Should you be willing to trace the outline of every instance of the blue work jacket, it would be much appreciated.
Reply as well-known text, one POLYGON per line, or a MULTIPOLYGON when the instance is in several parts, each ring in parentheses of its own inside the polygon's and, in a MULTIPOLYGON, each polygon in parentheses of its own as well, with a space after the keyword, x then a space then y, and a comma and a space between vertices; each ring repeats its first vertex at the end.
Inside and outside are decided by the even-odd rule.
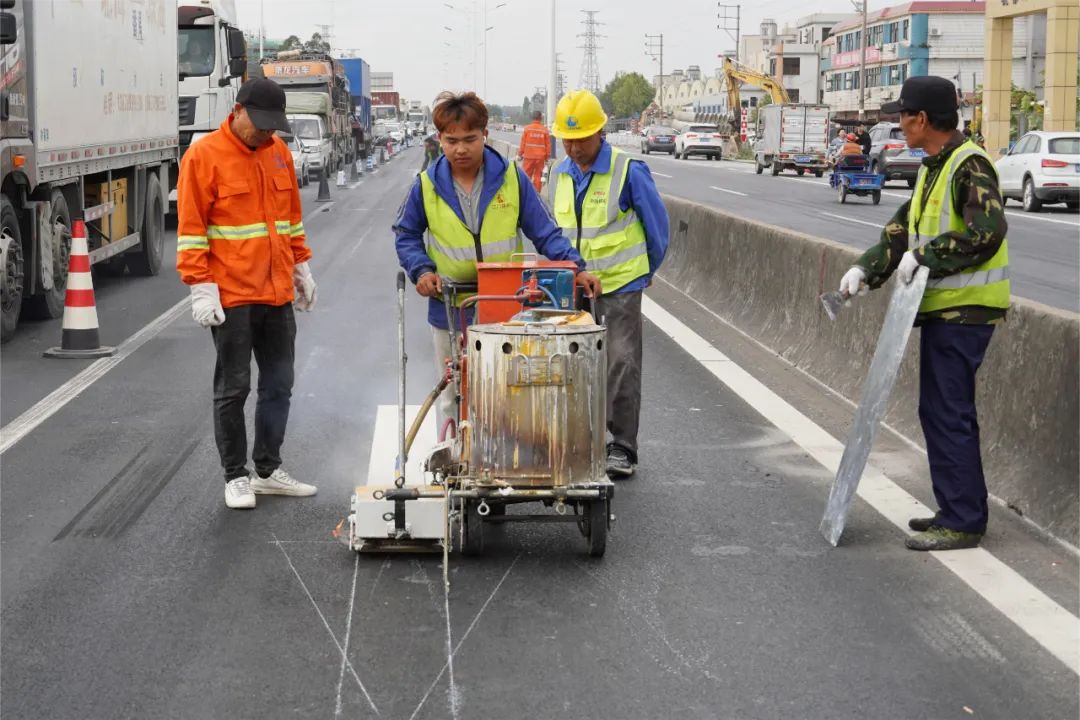
MULTIPOLYGON (((632 281, 617 290, 614 294, 643 290, 650 282, 652 277, 660 266, 666 254, 669 243, 669 223, 668 214, 646 163, 633 159, 629 164, 629 174, 619 198, 619 208, 625 213, 631 206, 644 227, 646 239, 646 246, 650 269, 648 274, 632 281)), ((612 151, 610 144, 603 140, 598 156, 588 172, 583 173, 574 161, 568 156, 554 168, 549 182, 557 182, 559 174, 569 174, 575 185, 575 212, 580 218, 583 199, 594 173, 604 174, 610 171, 612 151)))
MULTIPOLYGON (((585 269, 584 261, 558 227, 523 171, 518 167, 520 197, 518 226, 522 234, 530 240, 539 254, 551 260, 569 260, 577 263, 579 269, 585 269)), ((436 272, 435 263, 427 253, 423 236, 429 227, 424 206, 420 178, 417 177, 400 210, 393 229, 396 236, 395 245, 400 264, 414 284, 425 272, 436 272)), ((478 217, 481 226, 487 208, 502 184, 510 163, 490 147, 485 147, 483 186, 478 217)), ((440 156, 425 171, 433 183, 436 192, 464 223, 464 216, 454 188, 449 161, 445 156, 440 156)), ((446 311, 442 300, 429 298, 428 322, 436 328, 447 329, 446 311)))

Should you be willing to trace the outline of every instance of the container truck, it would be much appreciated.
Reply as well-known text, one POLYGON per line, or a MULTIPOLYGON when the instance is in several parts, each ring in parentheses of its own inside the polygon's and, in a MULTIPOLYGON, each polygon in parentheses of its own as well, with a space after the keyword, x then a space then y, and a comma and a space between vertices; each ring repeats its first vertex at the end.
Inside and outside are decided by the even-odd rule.
POLYGON ((288 96, 293 93, 301 93, 306 96, 303 102, 305 106, 311 105, 311 94, 325 95, 326 125, 322 130, 324 138, 330 145, 328 173, 336 170, 346 163, 353 162, 356 156, 353 142, 352 117, 354 107, 350 93, 349 81, 341 64, 325 53, 313 53, 298 51, 285 51, 262 61, 261 70, 265 77, 281 85, 286 94, 287 102, 297 103, 299 99, 289 100, 288 96))
POLYGON ((373 122, 381 120, 396 122, 400 121, 400 94, 396 91, 374 91, 371 93, 372 99, 372 114, 373 122))
POLYGON ((178 154, 177 51, 177 4, 163 1, 134 4, 109 2, 45 2, 26 0, 0 0, 0 256, 3 264, 0 339, 10 339, 21 317, 55 318, 63 315, 73 219, 87 222, 91 262, 104 264, 111 271, 153 276, 159 272, 163 256, 165 215, 170 170, 178 154))
POLYGON ((769 105, 759 108, 757 140, 754 147, 756 171, 759 175, 768 167, 774 176, 786 169, 793 169, 801 176, 808 170, 820 178, 828 166, 827 159, 829 144, 830 113, 827 105, 785 103, 769 105))
POLYGON ((370 68, 369 64, 361 58, 342 58, 338 61, 344 69, 345 74, 349 82, 350 92, 355 108, 353 115, 353 126, 354 140, 357 146, 357 151, 360 157, 366 157, 371 151, 373 123, 371 110, 372 106, 370 68))

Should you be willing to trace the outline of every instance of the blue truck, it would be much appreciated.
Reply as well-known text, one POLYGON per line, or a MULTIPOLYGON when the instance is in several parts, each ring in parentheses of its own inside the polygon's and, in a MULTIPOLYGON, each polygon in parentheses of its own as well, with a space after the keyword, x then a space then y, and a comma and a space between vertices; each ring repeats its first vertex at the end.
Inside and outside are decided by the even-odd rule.
POLYGON ((360 155, 366 157, 370 149, 373 137, 372 132, 372 108, 371 89, 370 65, 360 57, 347 57, 336 60, 343 68, 350 87, 350 92, 355 108, 353 127, 360 155))

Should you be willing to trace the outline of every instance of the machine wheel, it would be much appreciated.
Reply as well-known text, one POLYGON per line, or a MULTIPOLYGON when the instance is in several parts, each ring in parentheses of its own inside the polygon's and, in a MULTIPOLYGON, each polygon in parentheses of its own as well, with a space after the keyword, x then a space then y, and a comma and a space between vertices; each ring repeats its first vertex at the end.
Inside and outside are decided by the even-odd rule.
POLYGON ((823 175, 823 170, 816 170, 815 169, 814 174, 816 178, 821 178, 823 175))
POLYGON ((463 521, 464 527, 463 554, 470 556, 477 556, 483 553, 484 548, 483 527, 483 520, 478 511, 479 503, 467 500, 463 509, 464 515, 463 521))
POLYGON ((882 192, 881 190, 874 190, 872 193, 872 200, 874 205, 878 205, 880 203, 882 192))
POLYGON ((805 169, 803 168, 797 168, 796 171, 797 175, 801 177, 805 174, 805 169))
POLYGON ((146 209, 141 234, 139 250, 127 256, 127 266, 133 274, 143 276, 156 276, 160 270, 164 248, 164 215, 158 176, 148 173, 146 193, 146 209))
POLYGON ((588 548, 588 552, 591 557, 601 557, 605 554, 609 511, 609 502, 607 498, 599 498, 589 502, 584 516, 585 534, 588 548))
POLYGON ((35 317, 42 319, 54 319, 62 316, 65 302, 67 277, 71 244, 71 223, 70 214, 66 200, 60 190, 54 190, 51 197, 51 221, 54 226, 59 225, 60 240, 52 248, 52 263, 53 287, 41 295, 28 299, 26 309, 35 317))
POLYGON ((780 172, 781 168, 780 164, 775 161, 772 163, 771 172, 772 176, 778 176, 780 172))
POLYGON ((6 342, 12 338, 18 323, 22 303, 24 268, 23 262, 21 233, 18 223, 18 218, 13 206, 6 196, 0 196, 0 249, 5 260, 3 271, 2 299, 0 297, 0 342, 6 342))
POLYGON ((838 196, 839 201, 842 205, 846 202, 847 192, 847 188, 845 184, 841 181, 837 186, 838 196))
POLYGON ((1030 177, 1025 179, 1023 187, 1023 209, 1027 212, 1039 212, 1042 208, 1042 202, 1034 195, 1034 186, 1030 177))
POLYGON ((755 170, 756 174, 761 175, 763 172, 764 168, 755 158, 755 170))

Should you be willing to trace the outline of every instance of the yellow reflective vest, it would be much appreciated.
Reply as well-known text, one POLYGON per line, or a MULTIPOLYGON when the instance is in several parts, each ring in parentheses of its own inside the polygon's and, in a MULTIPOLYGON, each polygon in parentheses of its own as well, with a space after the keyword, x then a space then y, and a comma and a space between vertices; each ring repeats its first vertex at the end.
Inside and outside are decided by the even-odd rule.
MULTIPOLYGON (((952 182, 956 171, 962 162, 974 155, 985 157, 990 168, 995 167, 988 154, 969 139, 954 150, 944 167, 940 169, 931 187, 926 191, 928 167, 920 167, 908 214, 908 226, 910 249, 920 247, 940 235, 950 231, 964 231, 965 225, 962 215, 956 211, 952 190, 952 182)), ((953 307, 974 305, 1008 309, 1010 294, 1007 241, 1003 240, 1000 247, 993 257, 981 264, 942 278, 929 280, 919 310, 920 314, 953 307)))
POLYGON ((555 221, 574 244, 586 262, 586 270, 600 278, 604 294, 610 294, 632 281, 649 273, 645 229, 632 207, 624 212, 619 208, 619 199, 629 173, 629 155, 613 147, 608 173, 594 173, 583 199, 580 221, 576 214, 574 181, 569 173, 558 173, 557 181, 551 184, 550 199, 555 221))
MULTIPOLYGON (((427 253, 434 262, 439 274, 457 282, 472 283, 477 279, 477 262, 507 262, 514 254, 522 252, 522 244, 518 231, 520 204, 518 169, 515 163, 509 163, 502 184, 485 210, 479 233, 474 234, 446 201, 438 195, 432 181, 426 172, 420 174, 423 203, 429 230, 426 242, 427 253)), ((458 303, 468 296, 459 296, 458 303)))

